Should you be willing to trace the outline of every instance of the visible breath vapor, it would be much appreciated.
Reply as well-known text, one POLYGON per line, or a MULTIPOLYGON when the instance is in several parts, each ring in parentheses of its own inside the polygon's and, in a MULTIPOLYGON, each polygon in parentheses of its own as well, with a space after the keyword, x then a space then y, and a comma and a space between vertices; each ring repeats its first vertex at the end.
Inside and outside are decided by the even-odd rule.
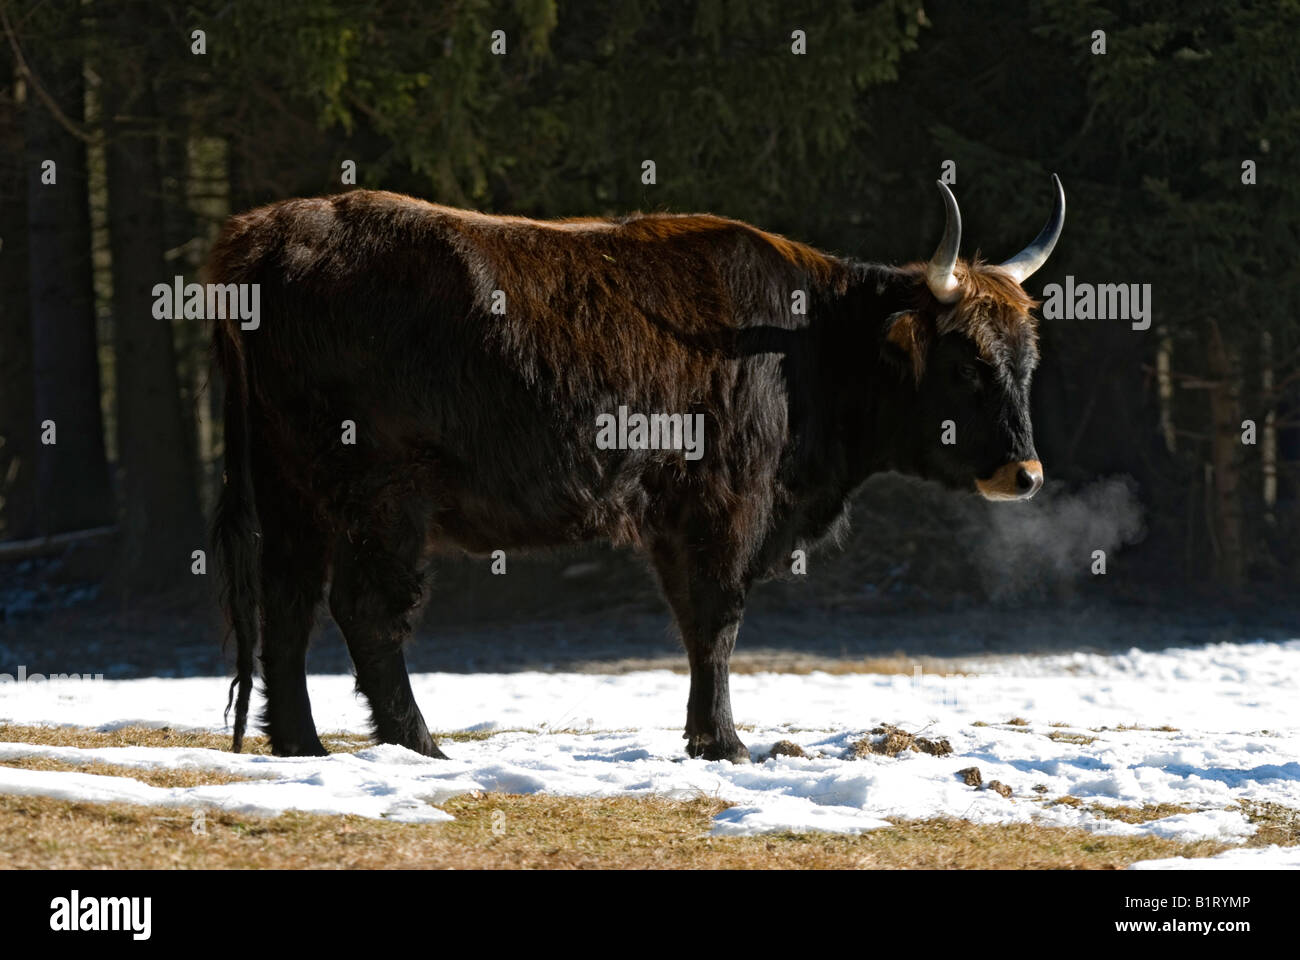
POLYGON ((1146 532, 1136 482, 1126 475, 1101 479, 1071 493, 1063 484, 1049 484, 1030 502, 989 505, 987 531, 977 547, 985 589, 991 597, 1002 599, 1028 594, 1093 575, 1094 551, 1105 551, 1107 575, 1115 575, 1115 553, 1120 547, 1140 541, 1146 532))

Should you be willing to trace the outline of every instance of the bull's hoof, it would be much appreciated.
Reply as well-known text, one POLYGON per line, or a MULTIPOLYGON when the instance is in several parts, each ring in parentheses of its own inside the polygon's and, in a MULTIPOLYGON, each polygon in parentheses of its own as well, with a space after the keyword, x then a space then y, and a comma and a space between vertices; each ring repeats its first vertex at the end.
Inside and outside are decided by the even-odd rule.
POLYGON ((279 757, 318 757, 329 756, 328 752, 317 738, 311 741, 303 742, 279 743, 273 741, 271 747, 272 754, 279 757))
POLYGON ((451 759, 444 753, 443 753, 437 743, 430 740, 428 745, 428 749, 422 749, 418 751, 426 756, 435 759, 451 759))
POLYGON ((378 735, 375 739, 380 743, 392 743, 406 748, 421 755, 435 759, 451 759, 443 753, 438 745, 426 732, 423 736, 397 737, 390 739, 378 735))
POLYGON ((707 734, 688 739, 687 753, 690 757, 711 761, 724 760, 738 764, 751 762, 750 750, 737 739, 726 741, 720 741, 707 734))

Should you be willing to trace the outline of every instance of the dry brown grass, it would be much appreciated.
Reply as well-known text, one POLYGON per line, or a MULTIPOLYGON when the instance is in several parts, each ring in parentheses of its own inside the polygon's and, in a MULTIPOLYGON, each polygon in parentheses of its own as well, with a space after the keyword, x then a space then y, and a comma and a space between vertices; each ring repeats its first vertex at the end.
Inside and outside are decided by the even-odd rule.
POLYGON ((1096 741, 1099 738, 1084 734, 1065 732, 1061 730, 1053 730, 1046 735, 1053 741, 1062 742, 1078 745, 1088 745, 1096 741))
MULTIPOLYGON (((228 750, 230 746, 230 735, 203 731, 179 730, 168 727, 127 726, 109 732, 85 727, 0 724, 0 741, 83 748, 125 747, 168 747, 228 750)), ((268 754, 269 748, 265 737, 251 735, 245 738, 245 753, 268 754)))
MULTIPOLYGON (((821 672, 834 675, 872 674, 913 676, 919 666, 926 676, 964 676, 969 674, 968 660, 923 656, 914 656, 898 653, 858 658, 794 651, 749 650, 738 651, 731 661, 729 670, 732 675, 772 672, 799 675, 821 672)), ((635 671, 666 670, 679 675, 689 675, 689 666, 683 654, 669 656, 627 657, 614 660, 582 661, 572 666, 579 672, 597 674, 622 674, 635 671)))
POLYGON ((1300 811, 1274 803, 1244 800, 1240 802, 1244 812, 1250 822, 1256 825, 1257 831, 1246 843, 1250 846, 1265 846, 1275 844, 1285 846, 1300 845, 1300 811))
POLYGON ((818 834, 736 838, 706 837, 711 817, 727 805, 715 799, 589 798, 489 794, 457 798, 444 805, 458 820, 443 824, 402 824, 356 817, 290 813, 270 819, 214 811, 206 814, 205 833, 194 834, 188 811, 121 805, 97 805, 36 797, 0 796, 0 867, 11 868, 560 868, 650 869, 663 868, 829 868, 928 869, 1121 868, 1138 859, 1211 856, 1227 847, 1210 841, 1187 844, 1164 839, 1101 837, 1077 830, 1026 825, 990 826, 949 819, 897 822, 895 826, 856 836, 818 834))
POLYGON ((1030 727, 1029 721, 1023 718, 1016 717, 1005 721, 992 723, 983 721, 972 721, 970 726, 980 728, 996 727, 1006 732, 1029 734, 1034 732, 1030 727))
POLYGON ((59 772, 77 772, 97 775, 123 777, 156 787, 190 787, 204 785, 215 785, 271 778, 238 775, 224 771, 208 769, 161 767, 157 768, 135 767, 99 762, 77 764, 47 757, 34 756, 19 758, 0 759, 0 766, 32 770, 59 772))
POLYGON ((1086 810, 1096 816, 1132 824, 1140 824, 1177 815, 1197 812, 1205 808, 1171 803, 1147 803, 1139 807, 1130 805, 1109 806, 1094 804, 1083 806, 1086 810))
POLYGON ((871 754, 876 754, 894 757, 903 751, 921 752, 940 757, 949 755, 953 752, 948 739, 932 739, 911 733, 891 724, 884 724, 871 730, 869 735, 851 744, 847 755, 851 758, 858 759, 871 754), (873 741, 872 736, 881 738, 873 741))
POLYGON ((1046 802, 1046 806, 1064 805, 1083 810, 1106 819, 1113 819, 1132 824, 1137 824, 1180 814, 1197 812, 1206 808, 1170 803, 1148 803, 1139 807, 1130 805, 1104 805, 1087 802, 1073 795, 1063 795, 1046 802))
MULTIPOLYGON (((1239 804, 1248 821, 1256 826, 1256 832, 1244 841, 1243 846, 1252 848, 1275 845, 1286 846, 1300 845, 1300 811, 1275 803, 1259 801, 1241 800, 1239 804)), ((1047 806, 1061 804, 1084 810, 1096 816, 1132 824, 1140 824, 1172 816, 1197 812, 1210 808, 1172 803, 1148 803, 1140 806, 1124 805, 1109 806, 1086 802, 1077 797, 1065 795, 1047 802, 1047 806)))
MULTIPOLYGON (((835 675, 874 674, 915 676, 918 666, 924 675, 965 676, 967 672, 954 668, 953 662, 927 657, 911 657, 899 654, 853 660, 849 659, 785 654, 774 655, 754 654, 744 658, 736 657, 729 671, 734 674, 746 674, 774 672, 802 675, 819 672, 835 675)), ((673 672, 688 673, 689 669, 684 666, 673 672)))
MULTIPOLYGON (((32 744, 84 748, 119 747, 165 747, 198 748, 228 751, 231 743, 229 734, 197 730, 177 730, 166 727, 131 726, 109 731, 73 726, 39 726, 0 724, 0 742, 19 742, 32 744)), ((354 752, 374 745, 373 740, 364 734, 346 733, 321 733, 321 741, 328 750, 335 753, 354 752)), ((482 740, 506 732, 541 732, 522 728, 481 731, 434 732, 435 740, 457 742, 482 740)), ((250 734, 245 737, 243 752, 247 754, 270 755, 269 744, 264 736, 250 734)), ((603 731, 556 729, 546 733, 590 733, 603 731)))

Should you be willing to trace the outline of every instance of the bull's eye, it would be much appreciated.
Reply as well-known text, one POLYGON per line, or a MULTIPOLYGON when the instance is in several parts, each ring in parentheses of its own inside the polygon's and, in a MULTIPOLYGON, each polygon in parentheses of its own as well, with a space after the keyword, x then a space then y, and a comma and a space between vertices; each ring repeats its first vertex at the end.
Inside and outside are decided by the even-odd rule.
POLYGON ((977 385, 981 382, 978 368, 973 362, 965 361, 959 367, 959 374, 962 379, 971 384, 977 385))

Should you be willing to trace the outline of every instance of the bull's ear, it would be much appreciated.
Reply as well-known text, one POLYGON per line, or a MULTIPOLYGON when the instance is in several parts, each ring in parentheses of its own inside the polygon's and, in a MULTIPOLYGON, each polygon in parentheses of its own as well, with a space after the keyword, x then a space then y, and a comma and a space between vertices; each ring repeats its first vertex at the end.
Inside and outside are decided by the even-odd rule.
POLYGON ((915 382, 920 383, 924 369, 929 337, 923 318, 917 313, 903 311, 887 317, 883 351, 886 358, 911 371, 915 382))

